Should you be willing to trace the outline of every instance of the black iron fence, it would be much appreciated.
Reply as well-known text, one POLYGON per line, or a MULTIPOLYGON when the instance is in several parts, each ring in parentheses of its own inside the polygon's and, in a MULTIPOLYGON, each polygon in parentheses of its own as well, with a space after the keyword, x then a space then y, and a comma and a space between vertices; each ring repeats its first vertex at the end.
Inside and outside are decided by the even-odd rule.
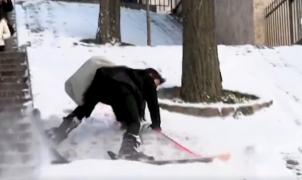
POLYGON ((289 45, 297 43, 301 43, 302 39, 302 0, 274 0, 265 10, 266 34, 266 44, 270 46, 289 45))
MULTIPOLYGON (((180 0, 149 0, 149 2, 150 6, 154 6, 157 12, 172 12, 172 11, 178 4, 180 0)), ((123 3, 129 3, 138 4, 142 6, 144 6, 146 4, 146 0, 122 0, 123 3)))

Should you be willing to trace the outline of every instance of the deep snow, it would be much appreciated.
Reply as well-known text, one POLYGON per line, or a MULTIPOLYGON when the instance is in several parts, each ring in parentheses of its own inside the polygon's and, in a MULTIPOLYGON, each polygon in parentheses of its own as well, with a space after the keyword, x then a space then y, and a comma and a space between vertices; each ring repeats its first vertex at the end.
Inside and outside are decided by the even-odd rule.
MULTIPOLYGON (((106 154, 107 149, 117 151, 120 145, 122 133, 115 122, 115 118, 109 106, 99 105, 91 118, 84 120, 80 127, 72 132, 70 137, 58 147, 63 154, 73 160, 72 164, 52 166, 46 163, 41 166, 38 172, 41 179, 73 180, 78 179, 187 179, 209 179, 256 180, 280 179, 289 180, 298 178, 294 172, 286 168, 286 158, 301 159, 302 114, 301 110, 302 88, 299 82, 302 77, 302 63, 299 58, 302 54, 302 47, 298 46, 271 48, 260 48, 248 45, 242 46, 227 46, 219 45, 219 56, 224 88, 254 94, 266 99, 275 101, 273 106, 256 113, 252 116, 219 118, 206 118, 194 117, 166 111, 161 109, 163 131, 179 141, 194 151, 206 155, 211 155, 225 152, 229 152, 233 155, 228 162, 215 161, 210 164, 197 163, 182 165, 154 166, 135 162, 123 161, 111 161, 106 154)), ((182 40, 180 27, 172 18, 165 15, 152 14, 152 35, 154 47, 145 47, 145 18, 144 11, 131 10, 122 8, 122 35, 123 41, 133 43, 136 47, 117 47, 108 45, 102 46, 80 43, 79 39, 94 38, 97 22, 98 4, 81 4, 42 0, 32 0, 16 6, 17 12, 19 45, 28 45, 28 53, 30 65, 34 100, 34 105, 41 110, 47 128, 59 123, 61 117, 76 106, 67 96, 64 91, 64 83, 85 61, 94 55, 103 55, 115 63, 137 68, 153 67, 161 71, 166 80, 165 87, 180 85, 181 81, 182 40)), ((181 158, 189 156, 178 151, 166 142, 156 141, 157 137, 151 132, 143 134, 144 143, 142 150, 160 159, 181 158)))

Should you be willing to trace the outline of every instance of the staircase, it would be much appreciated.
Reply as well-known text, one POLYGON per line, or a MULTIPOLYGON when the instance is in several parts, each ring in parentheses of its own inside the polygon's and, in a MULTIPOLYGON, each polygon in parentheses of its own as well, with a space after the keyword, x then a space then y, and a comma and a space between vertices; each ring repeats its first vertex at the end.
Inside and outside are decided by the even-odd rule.
MULTIPOLYGON (((26 115, 26 109, 32 106, 32 98, 30 77, 26 51, 18 49, 17 42, 17 33, 6 42, 6 52, 0 52, 0 180, 36 180, 34 170, 38 163, 35 135, 34 135, 32 119, 26 115)), ((10 14, 10 21, 16 29, 15 13, 14 12, 10 14)))
POLYGON ((9 51, 0 53, 0 109, 0 113, 6 112, 4 113, 12 112, 19 115, 25 107, 25 103, 31 100, 31 96, 30 83, 26 52, 14 51, 15 52, 9 51))

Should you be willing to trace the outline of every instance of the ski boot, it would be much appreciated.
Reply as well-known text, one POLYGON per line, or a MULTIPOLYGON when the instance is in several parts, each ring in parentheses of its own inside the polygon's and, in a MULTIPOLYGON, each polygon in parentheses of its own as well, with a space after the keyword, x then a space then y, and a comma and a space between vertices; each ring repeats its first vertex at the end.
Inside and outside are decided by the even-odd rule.
POLYGON ((153 156, 149 156, 143 153, 138 151, 138 147, 140 146, 141 142, 139 136, 128 133, 125 133, 123 137, 123 139, 121 147, 119 151, 119 158, 124 159, 131 160, 146 161, 150 161, 154 160, 154 158, 153 156))
POLYGON ((51 128, 47 130, 46 131, 46 135, 53 143, 57 144, 61 143, 64 139, 66 139, 69 133, 78 126, 81 122, 75 115, 71 114, 63 118, 63 120, 62 124, 58 127, 51 128))

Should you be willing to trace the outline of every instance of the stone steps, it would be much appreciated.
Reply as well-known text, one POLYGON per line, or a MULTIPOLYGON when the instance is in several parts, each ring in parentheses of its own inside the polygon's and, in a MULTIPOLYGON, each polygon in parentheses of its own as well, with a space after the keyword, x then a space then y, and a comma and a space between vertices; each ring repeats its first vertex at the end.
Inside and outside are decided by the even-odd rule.
MULTIPOLYGON (((28 131, 29 132, 20 132, 16 134, 8 134, 0 133, 0 141, 4 141, 5 140, 13 142, 18 142, 16 143, 23 142, 24 142, 34 137, 31 136, 33 136, 32 132, 28 131)), ((1 148, 0 151, 1 153, 1 148)))
POLYGON ((18 165, 11 166, 4 165, 0 166, 0 179, 7 180, 34 180, 33 173, 35 167, 34 166, 24 165, 18 165))
MULTIPOLYGON (((38 159, 35 154, 39 154, 37 151, 37 144, 33 127, 32 122, 30 118, 22 117, 23 113, 20 113, 18 118, 14 113, 10 113, 6 112, 6 115, 0 116, 0 180, 17 179, 21 180, 30 179, 34 179, 33 173, 35 168, 38 164, 38 159)), ((16 108, 15 112, 19 111, 16 108)))
POLYGON ((25 76, 26 77, 14 76, 8 76, 4 77, 0 77, 0 83, 10 83, 14 82, 19 83, 25 83, 29 81, 29 78, 25 76))
POLYGON ((11 64, 22 63, 26 63, 26 56, 27 56, 25 52, 21 52, 15 51, 17 52, 13 52, 9 51, 9 52, 4 51, 6 52, 1 52, 0 65, 11 64))
MULTIPOLYGON (((36 154, 39 154, 37 146, 37 138, 34 130, 33 129, 33 122, 30 117, 26 117, 26 111, 32 104, 32 98, 30 78, 29 67, 27 59, 27 52, 19 49, 17 41, 17 32, 16 32, 13 37, 6 41, 6 52, 0 52, 0 180, 34 180, 34 170, 38 163, 38 159, 36 154)), ((16 26, 15 12, 9 13, 9 19, 17 31, 16 26)))
POLYGON ((21 72, 19 71, 24 72, 26 69, 27 71, 27 66, 24 64, 25 65, 17 64, 3 64, 2 66, 1 64, 0 73, 11 72, 21 72))

